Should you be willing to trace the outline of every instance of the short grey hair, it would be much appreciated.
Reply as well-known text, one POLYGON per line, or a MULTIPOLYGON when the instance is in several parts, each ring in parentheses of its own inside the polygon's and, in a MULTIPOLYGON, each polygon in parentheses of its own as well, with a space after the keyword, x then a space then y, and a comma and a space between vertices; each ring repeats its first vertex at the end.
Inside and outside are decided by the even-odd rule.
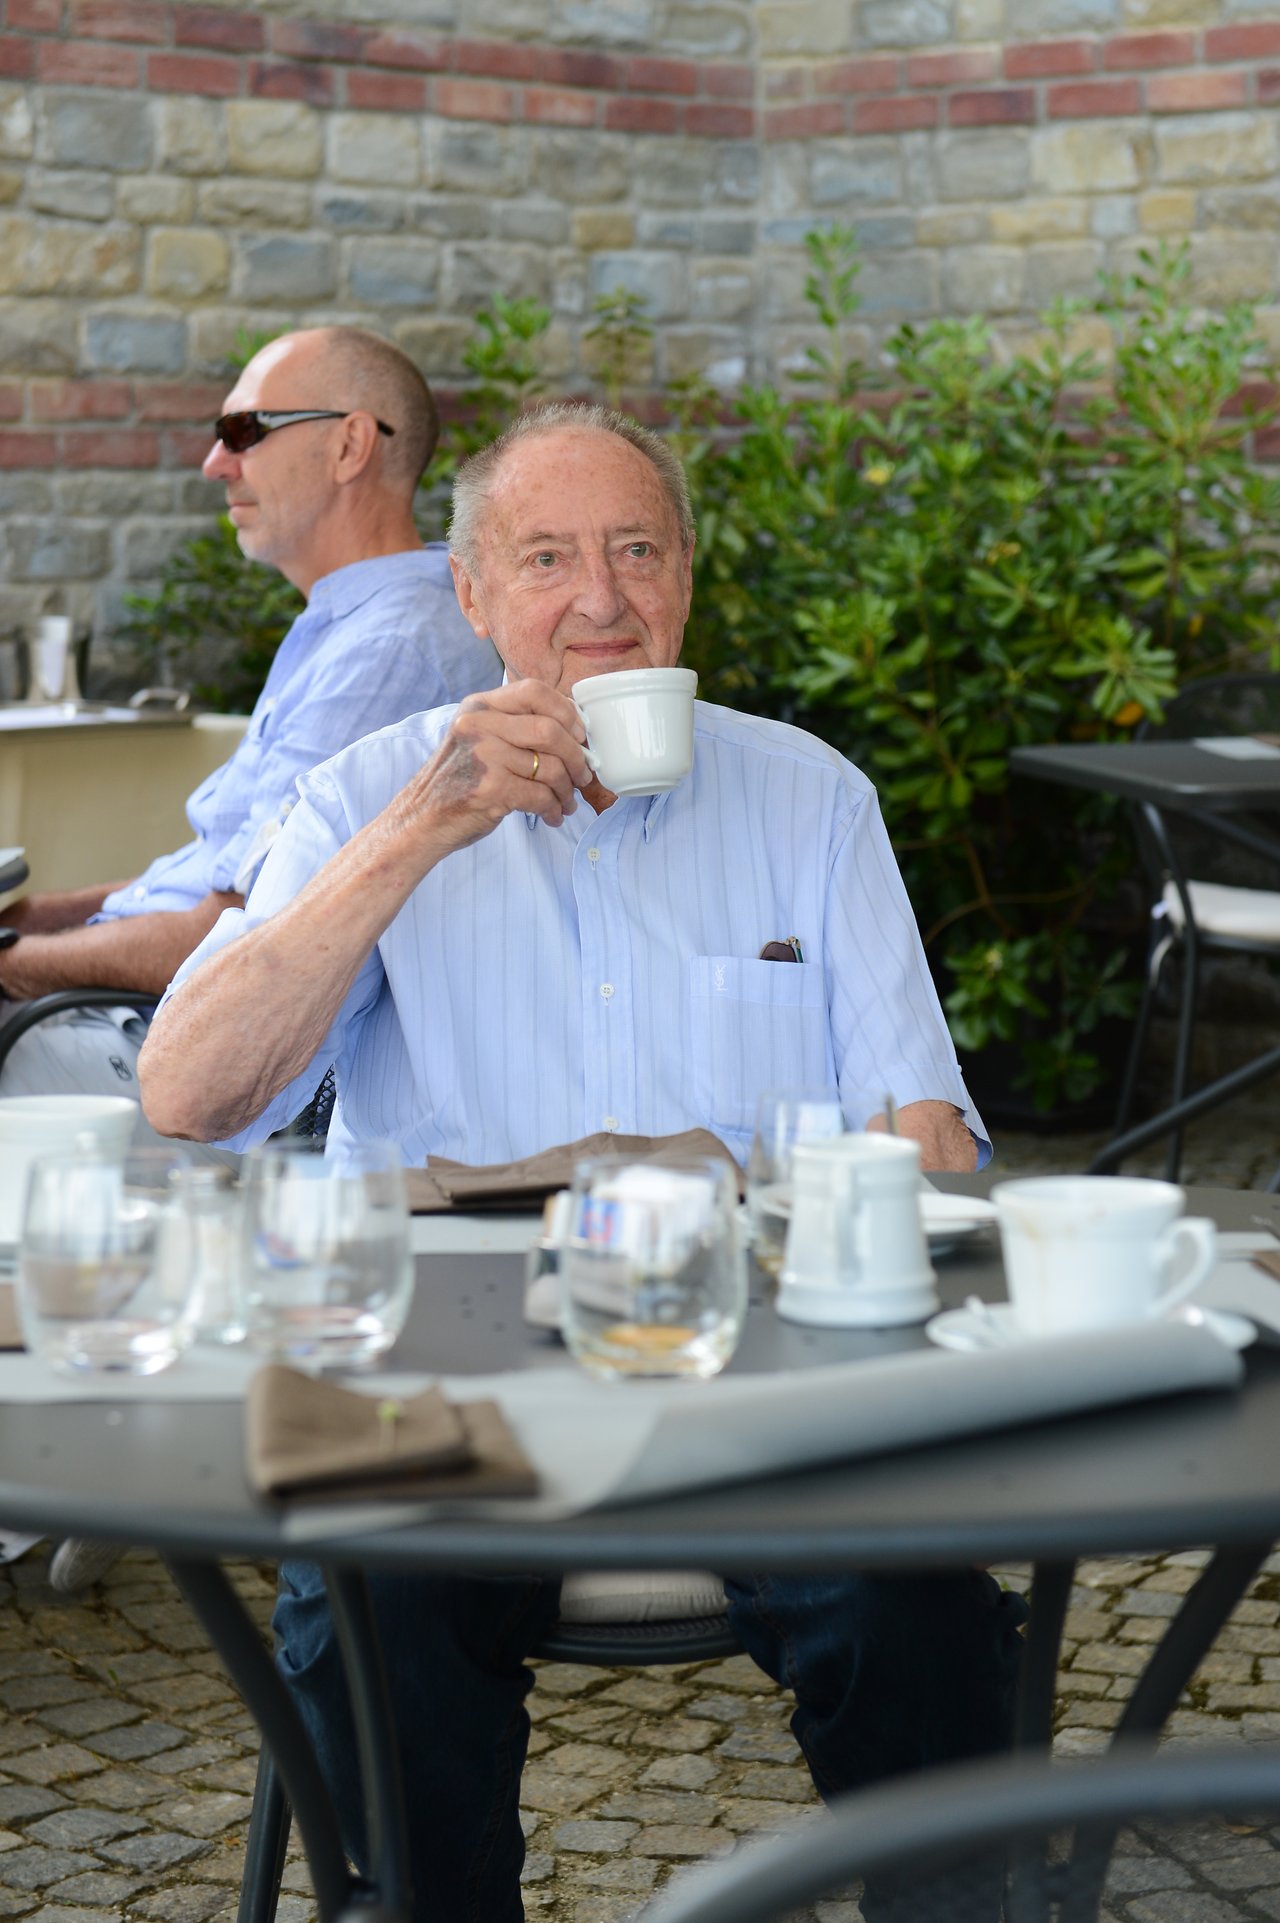
POLYGON ((686 476, 681 461, 664 438, 628 416, 600 404, 566 401, 549 403, 517 416, 497 439, 467 459, 457 470, 453 487, 449 540, 450 550, 467 573, 475 575, 479 562, 480 538, 484 514, 494 480, 508 453, 519 443, 569 428, 614 435, 639 451, 651 464, 675 517, 682 546, 687 552, 694 543, 695 523, 686 476))

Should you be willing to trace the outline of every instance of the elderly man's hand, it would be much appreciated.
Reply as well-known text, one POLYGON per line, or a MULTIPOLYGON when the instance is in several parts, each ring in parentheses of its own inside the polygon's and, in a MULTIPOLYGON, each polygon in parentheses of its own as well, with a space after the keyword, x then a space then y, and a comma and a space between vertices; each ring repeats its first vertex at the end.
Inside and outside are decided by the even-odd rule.
POLYGON ((538 680, 524 679, 464 700, 436 754, 405 788, 389 813, 402 813, 405 823, 428 828, 440 839, 442 854, 483 838, 513 811, 532 813, 556 827, 576 808, 575 790, 588 787, 593 779, 585 757, 585 729, 571 700, 538 680))

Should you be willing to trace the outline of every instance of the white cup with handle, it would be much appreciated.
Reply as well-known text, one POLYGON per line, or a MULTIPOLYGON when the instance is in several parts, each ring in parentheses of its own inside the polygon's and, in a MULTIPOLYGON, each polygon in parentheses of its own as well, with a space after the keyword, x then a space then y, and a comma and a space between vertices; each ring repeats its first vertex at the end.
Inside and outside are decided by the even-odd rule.
POLYGON ((991 1193, 998 1217, 1009 1300, 1020 1332, 1037 1336, 1088 1331, 1155 1320, 1185 1300, 1212 1273, 1217 1235, 1211 1220, 1183 1216, 1185 1193, 1177 1185, 1152 1179, 1072 1175, 1033 1177, 996 1184, 991 1193))
POLYGON ((935 1274, 930 1264, 919 1204, 921 1151, 914 1139, 856 1132, 796 1145, 792 1157, 792 1206, 777 1303, 779 1315, 791 1321, 832 1326, 888 1328, 922 1322, 939 1308, 935 1274))
POLYGON ((698 679, 694 670, 675 667, 615 671, 582 679, 573 688, 573 699, 587 732, 587 760, 603 785, 618 797, 653 795, 672 789, 692 770, 694 703, 698 679))
POLYGON ((16 1243, 20 1235, 29 1167, 39 1157, 73 1150, 81 1137, 91 1137, 95 1150, 109 1159, 122 1161, 128 1149, 139 1113, 139 1104, 131 1098, 85 1094, 50 1094, 0 1098, 0 1242, 16 1243))

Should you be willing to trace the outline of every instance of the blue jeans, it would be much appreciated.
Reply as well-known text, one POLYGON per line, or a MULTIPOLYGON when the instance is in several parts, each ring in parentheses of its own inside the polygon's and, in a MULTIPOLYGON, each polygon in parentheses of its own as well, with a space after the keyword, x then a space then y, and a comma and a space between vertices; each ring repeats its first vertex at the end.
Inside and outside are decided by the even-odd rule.
MULTIPOLYGON (((823 1799, 909 1771, 996 1751, 1007 1745, 1025 1605, 980 1571, 956 1575, 739 1578, 725 1582, 732 1627, 753 1659, 797 1698, 791 1725, 823 1799)), ((554 1579, 439 1579, 376 1575, 370 1586, 392 1688, 408 1808, 416 1923, 521 1923, 519 1787, 530 1732, 524 1701, 533 1679, 523 1660, 559 1616, 559 1583, 554 1579)), ((274 1624, 279 1640, 278 1662, 306 1723, 342 1822, 344 1847, 359 1867, 367 1867, 363 1803, 344 1677, 320 1571, 308 1563, 283 1564, 274 1624)), ((862 1906, 869 1923, 910 1923, 910 1892, 890 1880, 869 1890, 862 1906)), ((999 1915, 998 1868, 987 1867, 992 1921, 999 1915)))

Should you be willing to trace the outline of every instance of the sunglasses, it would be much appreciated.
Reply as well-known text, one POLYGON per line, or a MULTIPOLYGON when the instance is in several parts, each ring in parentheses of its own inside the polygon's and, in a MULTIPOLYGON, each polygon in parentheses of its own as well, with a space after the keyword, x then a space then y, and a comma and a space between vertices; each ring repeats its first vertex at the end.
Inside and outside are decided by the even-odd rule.
MULTIPOLYGON (((344 419, 351 410, 295 410, 289 411, 245 410, 222 415, 215 423, 215 436, 229 452, 239 454, 260 443, 268 434, 288 425, 315 420, 344 419)), ((391 437, 396 430, 378 419, 376 425, 380 433, 391 437)))

